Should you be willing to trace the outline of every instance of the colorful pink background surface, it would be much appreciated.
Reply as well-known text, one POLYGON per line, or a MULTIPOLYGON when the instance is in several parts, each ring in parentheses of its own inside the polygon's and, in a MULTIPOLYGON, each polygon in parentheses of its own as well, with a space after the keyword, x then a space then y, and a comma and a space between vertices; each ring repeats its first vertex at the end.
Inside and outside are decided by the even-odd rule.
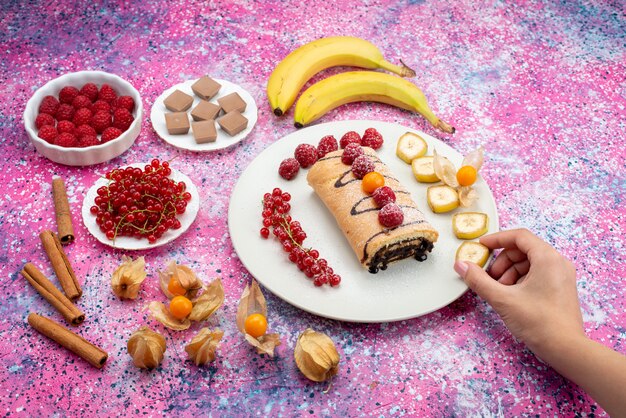
POLYGON ((411 1, 395 2, 384 0, 352 4, 314 1, 240 1, 208 5, 184 1, 109 3, 85 6, 85 2, 2 2, 0 18, 0 74, 3 94, 0 103, 3 187, 0 197, 1 287, 0 317, 0 412, 6 416, 177 415, 453 416, 520 415, 565 416, 604 415, 602 409, 579 388, 558 375, 513 338, 493 310, 470 291, 449 306, 421 318, 394 323, 366 325, 337 322, 312 316, 267 293, 271 327, 284 338, 275 358, 259 357, 243 340, 234 323, 237 300, 250 277, 232 248, 226 223, 229 195, 241 171, 266 147, 293 130, 291 116, 275 118, 266 102, 265 83, 275 64, 294 48, 322 36, 348 34, 363 37, 377 44, 392 61, 401 58, 417 71, 416 84, 422 86, 435 111, 458 128, 453 136, 438 135, 420 117, 380 104, 346 105, 326 115, 322 120, 369 119, 395 122, 433 134, 463 153, 483 143, 488 159, 482 173, 497 199, 501 228, 527 227, 552 244, 576 264, 580 299, 588 336, 626 354, 624 201, 626 197, 626 64, 626 22, 621 1, 524 2, 523 6, 494 2, 411 1), (139 139, 129 151, 108 163, 82 168, 59 166, 36 153, 21 124, 24 105, 35 89, 61 74, 84 69, 104 70, 124 77, 140 91, 146 110, 166 87, 207 74, 239 83, 253 95, 260 109, 258 125, 245 141, 223 151, 202 155, 177 150, 158 139, 145 115, 139 139), (83 195, 98 176, 110 168, 156 158, 166 159, 193 179, 203 197, 201 211, 189 232, 165 247, 145 252, 149 276, 137 301, 118 301, 109 288, 110 275, 124 253, 96 243, 79 220, 83 195), (16 272, 29 260, 54 277, 37 235, 43 228, 55 228, 50 185, 53 174, 66 178, 77 238, 67 251, 85 291, 78 304, 89 316, 77 332, 109 351, 109 362, 99 371, 33 331, 25 321, 30 311, 63 320, 16 272), (187 360, 184 346, 200 327, 184 332, 169 331, 149 319, 142 306, 161 297, 155 273, 171 259, 192 266, 205 281, 221 275, 226 290, 226 303, 207 324, 226 331, 215 362, 200 369, 187 360), (292 357, 297 335, 308 326, 330 334, 341 354, 340 372, 327 394, 326 385, 308 382, 297 370, 292 357), (125 349, 128 336, 144 323, 165 334, 168 346, 164 363, 153 372, 135 369, 125 349))

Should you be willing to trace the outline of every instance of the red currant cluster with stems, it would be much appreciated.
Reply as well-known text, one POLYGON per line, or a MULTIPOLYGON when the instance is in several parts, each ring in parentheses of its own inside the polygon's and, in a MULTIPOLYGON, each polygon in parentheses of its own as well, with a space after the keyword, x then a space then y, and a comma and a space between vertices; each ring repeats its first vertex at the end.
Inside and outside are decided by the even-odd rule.
POLYGON ((96 215, 96 222, 108 239, 113 240, 117 237, 126 236, 140 238, 147 238, 150 243, 155 243, 168 229, 180 229, 181 223, 175 216, 183 214, 186 210, 187 203, 192 197, 190 193, 185 191, 186 187, 185 182, 177 182, 168 177, 172 172, 167 161, 161 162, 156 158, 142 169, 137 167, 129 167, 111 170, 105 175, 109 181, 108 185, 98 188, 94 204, 90 209, 91 214, 96 215))
POLYGON ((307 277, 312 279, 315 286, 320 286, 327 284, 333 287, 339 285, 342 278, 328 266, 327 260, 320 258, 317 250, 301 246, 307 237, 298 221, 294 221, 289 214, 291 207, 290 203, 291 195, 276 187, 271 193, 265 193, 263 200, 263 227, 260 231, 261 237, 268 239, 271 229, 273 234, 281 243, 284 251, 289 254, 289 260, 297 265, 300 270, 304 272, 307 277))

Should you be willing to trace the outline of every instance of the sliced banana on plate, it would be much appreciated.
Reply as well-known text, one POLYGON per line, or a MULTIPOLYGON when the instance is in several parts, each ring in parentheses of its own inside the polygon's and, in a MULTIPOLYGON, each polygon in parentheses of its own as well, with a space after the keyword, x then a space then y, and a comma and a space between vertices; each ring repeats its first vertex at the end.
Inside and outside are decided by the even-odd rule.
POLYGON ((453 231, 457 238, 462 239, 475 239, 485 234, 488 230, 488 215, 480 212, 465 212, 461 213, 458 213, 453 216, 452 221, 453 231))
POLYGON ((482 267, 484 266, 487 261, 489 257, 490 251, 487 247, 483 245, 478 242, 472 241, 468 241, 461 244, 457 250, 455 259, 458 261, 464 261, 474 263, 482 267))
POLYGON ((459 198, 456 190, 449 186, 445 185, 429 186, 427 192, 427 201, 432 211, 436 213, 443 213, 451 211, 455 209, 459 206, 459 198))
POLYGON ((428 147, 426 141, 418 135, 411 132, 407 132, 398 139, 396 151, 396 155, 409 165, 415 159, 423 156, 426 154, 428 147))
POLYGON ((433 165, 433 156, 422 156, 414 159, 411 163, 413 173, 415 177, 418 182, 427 183, 432 183, 437 182, 440 180, 435 173, 433 165))

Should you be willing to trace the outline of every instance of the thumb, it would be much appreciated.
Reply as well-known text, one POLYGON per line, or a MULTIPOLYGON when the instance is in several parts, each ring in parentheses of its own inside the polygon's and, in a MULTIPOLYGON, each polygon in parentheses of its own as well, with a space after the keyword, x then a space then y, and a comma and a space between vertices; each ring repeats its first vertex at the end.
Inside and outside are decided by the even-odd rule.
POLYGON ((454 269, 463 279, 470 289, 471 289, 490 304, 498 299, 504 289, 502 288, 503 286, 491 277, 480 267, 474 263, 472 263, 461 261, 456 261, 454 265, 454 269))

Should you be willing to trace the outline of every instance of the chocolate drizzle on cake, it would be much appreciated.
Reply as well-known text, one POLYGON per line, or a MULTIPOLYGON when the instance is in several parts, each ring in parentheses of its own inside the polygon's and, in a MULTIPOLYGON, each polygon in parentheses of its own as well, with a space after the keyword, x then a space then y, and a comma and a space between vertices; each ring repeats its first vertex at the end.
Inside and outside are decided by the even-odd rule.
MULTIPOLYGON (((371 195, 369 196, 365 196, 355 203, 351 209, 350 214, 354 216, 368 212, 372 211, 376 211, 381 209, 377 207, 373 207, 361 210, 357 209, 360 204, 366 201, 374 199, 371 195)), ((405 191, 398 191, 394 190, 394 193, 399 194, 410 194, 405 191)), ((410 208, 413 209, 414 207, 406 205, 401 205, 400 207, 410 208)))

